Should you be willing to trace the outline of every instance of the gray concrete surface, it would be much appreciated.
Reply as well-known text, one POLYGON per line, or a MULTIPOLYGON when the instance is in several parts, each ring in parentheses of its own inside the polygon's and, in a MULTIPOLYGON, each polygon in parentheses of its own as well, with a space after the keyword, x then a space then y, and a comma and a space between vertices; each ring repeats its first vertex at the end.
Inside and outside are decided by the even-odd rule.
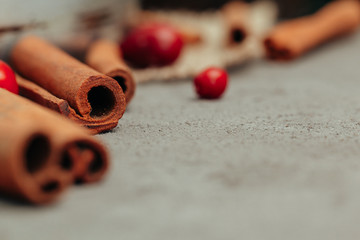
POLYGON ((59 204, 43 208, 18 205, 4 201, 0 201, 0 239, 45 239, 96 240, 100 239, 149 240, 183 240, 282 239, 358 239, 360 235, 360 61, 360 34, 332 43, 293 63, 281 64, 259 61, 231 71, 231 84, 225 97, 219 101, 196 100, 190 81, 186 81, 164 84, 158 83, 139 86, 137 95, 117 128, 113 132, 99 136, 109 146, 113 157, 112 169, 106 181, 99 185, 72 188, 59 204))

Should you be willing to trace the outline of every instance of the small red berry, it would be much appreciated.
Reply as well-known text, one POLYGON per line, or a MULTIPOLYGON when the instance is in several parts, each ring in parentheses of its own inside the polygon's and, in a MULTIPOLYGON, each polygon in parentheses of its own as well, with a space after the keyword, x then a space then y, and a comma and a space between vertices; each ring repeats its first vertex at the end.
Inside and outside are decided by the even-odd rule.
POLYGON ((172 27, 166 24, 154 23, 149 24, 145 24, 135 29, 126 36, 120 45, 124 58, 132 65, 136 67, 163 66, 172 64, 179 56, 184 44, 181 35, 172 27))
POLYGON ((18 94, 18 84, 17 84, 15 75, 12 69, 4 62, 0 60, 0 88, 3 88, 13 93, 18 94))
POLYGON ((196 76, 194 80, 194 84, 196 89, 197 94, 202 98, 211 99, 219 98, 224 92, 226 89, 228 81, 228 75, 226 71, 220 68, 212 67, 210 67, 196 76))

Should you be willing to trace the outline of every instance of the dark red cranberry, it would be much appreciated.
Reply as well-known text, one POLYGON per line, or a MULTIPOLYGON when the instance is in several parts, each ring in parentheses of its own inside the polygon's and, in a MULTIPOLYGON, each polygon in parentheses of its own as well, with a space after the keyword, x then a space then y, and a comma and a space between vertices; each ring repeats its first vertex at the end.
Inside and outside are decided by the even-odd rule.
POLYGON ((17 84, 15 75, 12 69, 4 62, 0 60, 0 88, 3 88, 13 93, 18 94, 18 84, 17 84))
POLYGON ((180 34, 172 27, 168 25, 156 23, 148 24, 140 26, 129 33, 123 40, 121 44, 121 50, 125 59, 133 66, 142 68, 152 66, 163 66, 172 64, 179 56, 184 45, 180 34))
POLYGON ((212 67, 210 67, 204 71, 199 74, 194 80, 194 84, 196 89, 197 94, 202 98, 211 99, 215 99, 221 97, 224 92, 226 89, 228 82, 228 75, 226 71, 220 68, 212 67))

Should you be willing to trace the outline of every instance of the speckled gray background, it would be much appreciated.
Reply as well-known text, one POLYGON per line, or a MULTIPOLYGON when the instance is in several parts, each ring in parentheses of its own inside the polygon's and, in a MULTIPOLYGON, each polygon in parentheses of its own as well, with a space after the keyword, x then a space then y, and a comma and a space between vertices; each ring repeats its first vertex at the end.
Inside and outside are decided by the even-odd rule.
POLYGON ((360 234, 360 35, 354 36, 329 44, 293 63, 283 64, 258 61, 231 71, 231 84, 225 97, 219 101, 206 101, 196 99, 190 82, 157 83, 138 86, 137 95, 115 131, 99 136, 110 148, 113 158, 112 169, 106 181, 99 185, 72 188, 57 205, 41 208, 17 205, 0 200, 0 239, 75 240, 120 240, 232 240, 327 239, 358 239, 360 234))

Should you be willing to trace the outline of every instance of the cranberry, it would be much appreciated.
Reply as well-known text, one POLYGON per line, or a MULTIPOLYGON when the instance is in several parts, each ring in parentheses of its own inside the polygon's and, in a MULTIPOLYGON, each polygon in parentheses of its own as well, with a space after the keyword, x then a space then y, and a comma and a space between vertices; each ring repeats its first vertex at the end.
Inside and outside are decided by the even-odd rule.
POLYGON ((13 93, 18 94, 18 84, 17 84, 15 75, 12 69, 4 62, 0 60, 0 88, 3 88, 13 93))
POLYGON ((156 23, 149 24, 145 24, 135 29, 126 36, 120 45, 124 58, 132 65, 136 67, 163 66, 172 64, 179 56, 184 44, 181 35, 172 27, 168 25, 156 23))
POLYGON ((210 67, 196 76, 194 80, 194 84, 196 89, 197 94, 202 98, 211 99, 219 98, 224 92, 226 89, 228 81, 228 75, 226 71, 220 68, 212 67, 210 67))

